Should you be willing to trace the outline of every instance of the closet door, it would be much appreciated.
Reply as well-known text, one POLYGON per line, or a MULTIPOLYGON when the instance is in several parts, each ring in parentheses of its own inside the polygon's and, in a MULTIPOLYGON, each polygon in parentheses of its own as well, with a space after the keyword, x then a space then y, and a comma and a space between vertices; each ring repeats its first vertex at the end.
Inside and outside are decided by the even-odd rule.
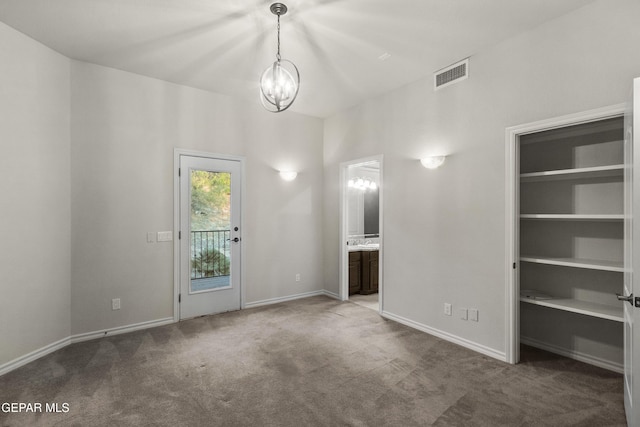
POLYGON ((640 320, 640 308, 638 308, 640 292, 640 284, 637 274, 632 273, 640 271, 639 251, 636 247, 640 241, 640 225, 637 220, 633 223, 633 215, 640 213, 640 169, 640 151, 634 145, 634 130, 640 129, 640 77, 634 80, 633 98, 629 104, 630 108, 625 117, 625 264, 623 294, 619 299, 628 299, 628 303, 624 302, 624 379, 625 409, 628 426, 640 425, 640 402, 638 402, 640 394, 640 364, 638 360, 640 356, 640 329, 637 325, 640 320))

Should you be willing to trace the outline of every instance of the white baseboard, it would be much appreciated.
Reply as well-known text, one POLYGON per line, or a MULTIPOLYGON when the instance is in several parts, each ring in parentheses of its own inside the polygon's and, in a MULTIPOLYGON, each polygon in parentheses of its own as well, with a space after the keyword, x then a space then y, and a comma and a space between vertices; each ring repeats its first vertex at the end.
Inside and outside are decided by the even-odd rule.
POLYGON ((244 309, 252 308, 284 302, 299 299, 306 298, 314 296, 323 295, 331 296, 324 290, 317 290, 319 291, 314 291, 298 294, 281 297, 279 297, 263 300, 247 303, 245 303, 244 309))
POLYGON ((334 299, 341 300, 340 295, 333 292, 327 291, 328 290, 323 290, 323 293, 324 295, 334 299))
POLYGON ((1 376, 33 361, 65 347, 70 344, 70 338, 67 337, 45 346, 41 348, 19 357, 0 366, 0 376, 1 376))
POLYGON ((437 337, 496 359, 506 362, 506 357, 505 353, 482 345, 457 336, 428 326, 389 312, 384 311, 380 314, 384 317, 397 322, 437 337))
POLYGON ((101 331, 97 331, 74 335, 62 339, 1 365, 0 366, 0 376, 5 374, 31 362, 74 343, 90 340, 107 336, 115 335, 174 323, 173 317, 129 325, 107 329, 101 331))
POLYGON ((569 349, 542 342, 537 340, 521 336, 519 341, 523 344, 540 349, 582 362, 596 366, 619 373, 624 373, 624 366, 621 364, 569 349))
MULTIPOLYGON (((78 334, 67 337, 24 355, 6 363, 0 365, 0 376, 16 369, 33 361, 65 347, 71 344, 114 335, 122 334, 139 330, 176 323, 173 317, 169 317, 160 319, 96 331, 78 334)), ((250 308, 298 299, 321 295, 339 299, 338 295, 325 290, 319 290, 305 293, 269 299, 245 304, 245 308, 250 308)))
POLYGON ((73 335, 70 338, 70 343, 74 343, 81 342, 103 337, 121 334, 154 327, 162 326, 174 323, 173 316, 168 318, 160 319, 128 325, 97 331, 73 335))

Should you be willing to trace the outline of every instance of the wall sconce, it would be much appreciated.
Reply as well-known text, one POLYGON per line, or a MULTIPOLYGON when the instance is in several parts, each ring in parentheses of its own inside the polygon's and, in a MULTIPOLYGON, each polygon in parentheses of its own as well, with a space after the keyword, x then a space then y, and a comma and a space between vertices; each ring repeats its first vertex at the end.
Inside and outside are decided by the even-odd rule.
POLYGON ((286 181, 290 181, 294 180, 297 176, 297 172, 293 171, 280 171, 279 174, 282 179, 286 181))
POLYGON ((445 156, 429 156, 431 157, 427 157, 420 160, 421 164, 426 168, 431 169, 435 169, 437 168, 443 164, 445 160, 445 156))

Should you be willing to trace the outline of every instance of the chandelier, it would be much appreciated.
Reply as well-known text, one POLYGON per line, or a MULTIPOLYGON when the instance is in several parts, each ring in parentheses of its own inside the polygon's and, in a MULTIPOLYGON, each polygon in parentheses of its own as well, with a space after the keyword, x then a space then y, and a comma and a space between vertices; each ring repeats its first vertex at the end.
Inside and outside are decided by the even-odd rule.
POLYGON ((280 51, 280 16, 286 14, 288 8, 282 3, 275 3, 270 6, 271 12, 277 16, 277 48, 276 61, 263 72, 260 80, 261 100, 263 106, 270 112, 280 112, 289 108, 296 98, 299 89, 300 77, 297 67, 290 61, 281 58, 280 51))

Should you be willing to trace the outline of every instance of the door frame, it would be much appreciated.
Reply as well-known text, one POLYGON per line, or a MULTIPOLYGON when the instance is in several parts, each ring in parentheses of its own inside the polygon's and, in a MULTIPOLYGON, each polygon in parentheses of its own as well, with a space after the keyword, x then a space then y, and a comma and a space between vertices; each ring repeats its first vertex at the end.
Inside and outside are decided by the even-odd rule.
POLYGON ((505 243, 506 252, 505 263, 505 361, 512 364, 518 363, 520 359, 520 316, 519 303, 520 285, 518 280, 519 258, 519 229, 518 225, 519 199, 519 144, 521 136, 571 125, 624 116, 627 109, 627 104, 618 104, 610 106, 543 120, 506 128, 505 136, 506 142, 505 211, 506 224, 505 243))
POLYGON ((340 219, 339 230, 339 252, 340 256, 339 265, 340 276, 339 281, 339 297, 341 301, 349 300, 348 289, 348 252, 346 244, 348 227, 347 194, 348 171, 349 167, 377 161, 379 164, 379 177, 380 181, 379 190, 379 239, 380 245, 379 249, 378 272, 379 315, 384 312, 384 277, 383 273, 384 259, 384 245, 383 214, 384 198, 383 155, 371 156, 340 163, 339 180, 340 195, 339 206, 340 219))
MULTIPOLYGON (((180 292, 180 257, 181 253, 179 233, 181 231, 180 226, 180 179, 179 172, 181 156, 187 156, 211 159, 235 161, 239 162, 241 171, 240 220, 240 230, 244 232, 245 224, 245 217, 244 212, 246 188, 245 171, 245 156, 240 156, 205 152, 186 149, 174 148, 174 166, 173 170, 174 190, 174 242, 173 249, 174 271, 174 285, 173 318, 174 322, 179 322, 180 316, 179 296, 180 292)), ((239 282, 240 290, 240 309, 245 309, 244 276, 245 278, 245 249, 246 245, 242 244, 240 248, 240 278, 239 282)), ((244 244, 246 234, 242 233, 244 244)))

